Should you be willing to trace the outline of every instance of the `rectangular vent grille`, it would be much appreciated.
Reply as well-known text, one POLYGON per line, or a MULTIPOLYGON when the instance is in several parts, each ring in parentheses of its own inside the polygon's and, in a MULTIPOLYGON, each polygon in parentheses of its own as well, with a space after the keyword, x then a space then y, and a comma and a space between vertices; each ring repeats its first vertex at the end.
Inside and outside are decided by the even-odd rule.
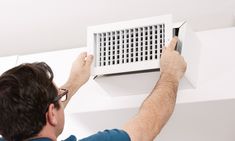
POLYGON ((101 75, 121 73, 154 69, 159 69, 160 65, 159 64, 162 51, 163 48, 166 44, 172 37, 171 15, 167 15, 165 16, 153 17, 128 21, 114 23, 94 26, 88 28, 87 39, 87 45, 94 56, 94 61, 92 69, 92 75, 101 75))
POLYGON ((100 33, 96 34, 96 55, 98 59, 96 61, 96 66, 105 66, 123 64, 150 60, 159 59, 162 52, 162 49, 165 45, 165 24, 160 24, 156 25, 148 26, 122 30, 100 33))

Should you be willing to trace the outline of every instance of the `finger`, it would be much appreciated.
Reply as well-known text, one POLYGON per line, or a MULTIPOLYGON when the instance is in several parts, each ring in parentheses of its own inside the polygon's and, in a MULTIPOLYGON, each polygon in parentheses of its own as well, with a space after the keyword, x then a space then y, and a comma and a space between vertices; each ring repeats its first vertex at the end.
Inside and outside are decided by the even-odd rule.
POLYGON ((162 50, 162 54, 163 53, 165 52, 167 48, 165 46, 162 50))
POLYGON ((80 58, 84 60, 86 58, 87 54, 87 52, 82 52, 81 54, 80 52, 79 58, 80 58))
POLYGON ((81 55, 80 56, 83 58, 87 56, 87 52, 83 52, 79 54, 81 55))
POLYGON ((178 39, 175 35, 175 37, 173 37, 168 47, 169 49, 173 51, 173 49, 174 51, 176 46, 178 39))
POLYGON ((164 47, 162 50, 162 55, 164 55, 167 49, 167 47, 164 47))
POLYGON ((93 59, 93 55, 88 55, 86 59, 86 66, 90 66, 92 63, 93 59))

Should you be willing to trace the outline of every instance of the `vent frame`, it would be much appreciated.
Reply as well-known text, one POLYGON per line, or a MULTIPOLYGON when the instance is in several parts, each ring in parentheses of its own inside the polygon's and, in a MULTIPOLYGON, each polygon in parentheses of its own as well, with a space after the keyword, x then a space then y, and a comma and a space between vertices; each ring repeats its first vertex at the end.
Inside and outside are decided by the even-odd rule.
MULTIPOLYGON (((129 37, 131 36, 133 30, 133 36, 137 36, 136 31, 138 31, 138 35, 141 35, 141 29, 143 29, 144 33, 146 28, 151 30, 147 30, 147 35, 150 35, 152 29, 152 33, 156 31, 153 29, 157 26, 164 25, 165 34, 163 33, 161 34, 165 35, 165 39, 162 43, 162 48, 167 44, 172 37, 172 33, 171 16, 166 14, 165 16, 161 16, 135 20, 108 24, 100 25, 96 26, 88 27, 87 38, 87 44, 90 53, 94 54, 94 58, 92 70, 92 75, 101 75, 121 73, 146 70, 155 69, 159 69, 160 67, 159 63, 160 59, 160 55, 161 49, 157 48, 157 52, 153 52, 155 51, 150 49, 150 40, 148 40, 148 51, 142 51, 142 54, 147 53, 146 55, 140 56, 141 52, 139 46, 130 48, 130 44, 127 44, 128 40, 124 40, 129 33, 129 37), (102 48, 97 48, 97 40, 100 46, 105 44, 110 43, 110 46, 105 46, 106 48, 102 48), (110 34, 115 35, 110 38, 109 42, 104 42, 105 39, 107 41, 108 38, 104 38, 101 36, 110 36, 110 34), (123 33, 128 32, 123 39, 121 44, 120 39, 123 33), (138 50, 138 55, 133 50, 138 50), (112 43, 115 44, 115 48, 113 48, 112 43), (117 42, 118 37, 119 35, 119 44, 117 42), (129 48, 129 55, 128 56, 127 52, 129 48), (115 42, 114 43, 112 37, 114 37, 115 42), (123 44, 125 49, 121 48, 123 44), (115 49, 118 47, 119 46, 119 50, 115 49), (107 48, 108 51, 110 52, 105 52, 107 48), (141 58, 143 56, 148 58, 141 58), (104 54, 100 54, 101 51, 104 54), (105 60, 107 58, 108 62, 105 60), (125 56, 123 59, 123 55, 125 56), (115 58, 111 58, 114 56, 115 58), (153 56, 156 55, 157 57, 153 56)), ((138 39, 138 45, 140 45, 141 36, 138 36, 138 38, 133 37, 134 40, 138 39)), ((128 42, 136 43, 136 41, 131 42, 130 37, 128 42)), ((158 42, 160 42, 160 38, 157 38, 158 42)), ((145 36, 149 39, 151 36, 145 36)), ((142 49, 145 50, 144 44, 142 49)), ((152 49, 154 44, 152 41, 152 49)), ((144 40, 142 43, 145 44, 144 40)))

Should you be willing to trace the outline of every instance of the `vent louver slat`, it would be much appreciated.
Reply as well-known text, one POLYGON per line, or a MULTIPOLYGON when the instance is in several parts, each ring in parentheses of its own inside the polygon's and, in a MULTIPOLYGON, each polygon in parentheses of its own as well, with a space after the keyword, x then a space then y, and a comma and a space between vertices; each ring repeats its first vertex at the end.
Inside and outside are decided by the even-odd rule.
POLYGON ((164 24, 159 24, 161 25, 156 25, 138 28, 129 29, 118 31, 112 31, 98 34, 96 37, 97 37, 95 44, 98 51, 96 53, 97 58, 96 66, 105 66, 123 64, 150 60, 159 59, 162 51, 162 47, 165 46, 165 38, 164 34, 165 30, 164 28, 164 24))

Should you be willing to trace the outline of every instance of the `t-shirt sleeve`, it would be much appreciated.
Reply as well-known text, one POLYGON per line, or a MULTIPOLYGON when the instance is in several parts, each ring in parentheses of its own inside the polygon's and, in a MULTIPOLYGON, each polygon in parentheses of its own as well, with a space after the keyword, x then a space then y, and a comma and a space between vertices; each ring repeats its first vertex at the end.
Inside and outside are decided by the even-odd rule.
POLYGON ((129 136, 125 131, 118 129, 114 129, 110 130, 105 130, 101 132, 101 131, 95 134, 85 138, 84 138, 79 141, 131 141, 129 136))

